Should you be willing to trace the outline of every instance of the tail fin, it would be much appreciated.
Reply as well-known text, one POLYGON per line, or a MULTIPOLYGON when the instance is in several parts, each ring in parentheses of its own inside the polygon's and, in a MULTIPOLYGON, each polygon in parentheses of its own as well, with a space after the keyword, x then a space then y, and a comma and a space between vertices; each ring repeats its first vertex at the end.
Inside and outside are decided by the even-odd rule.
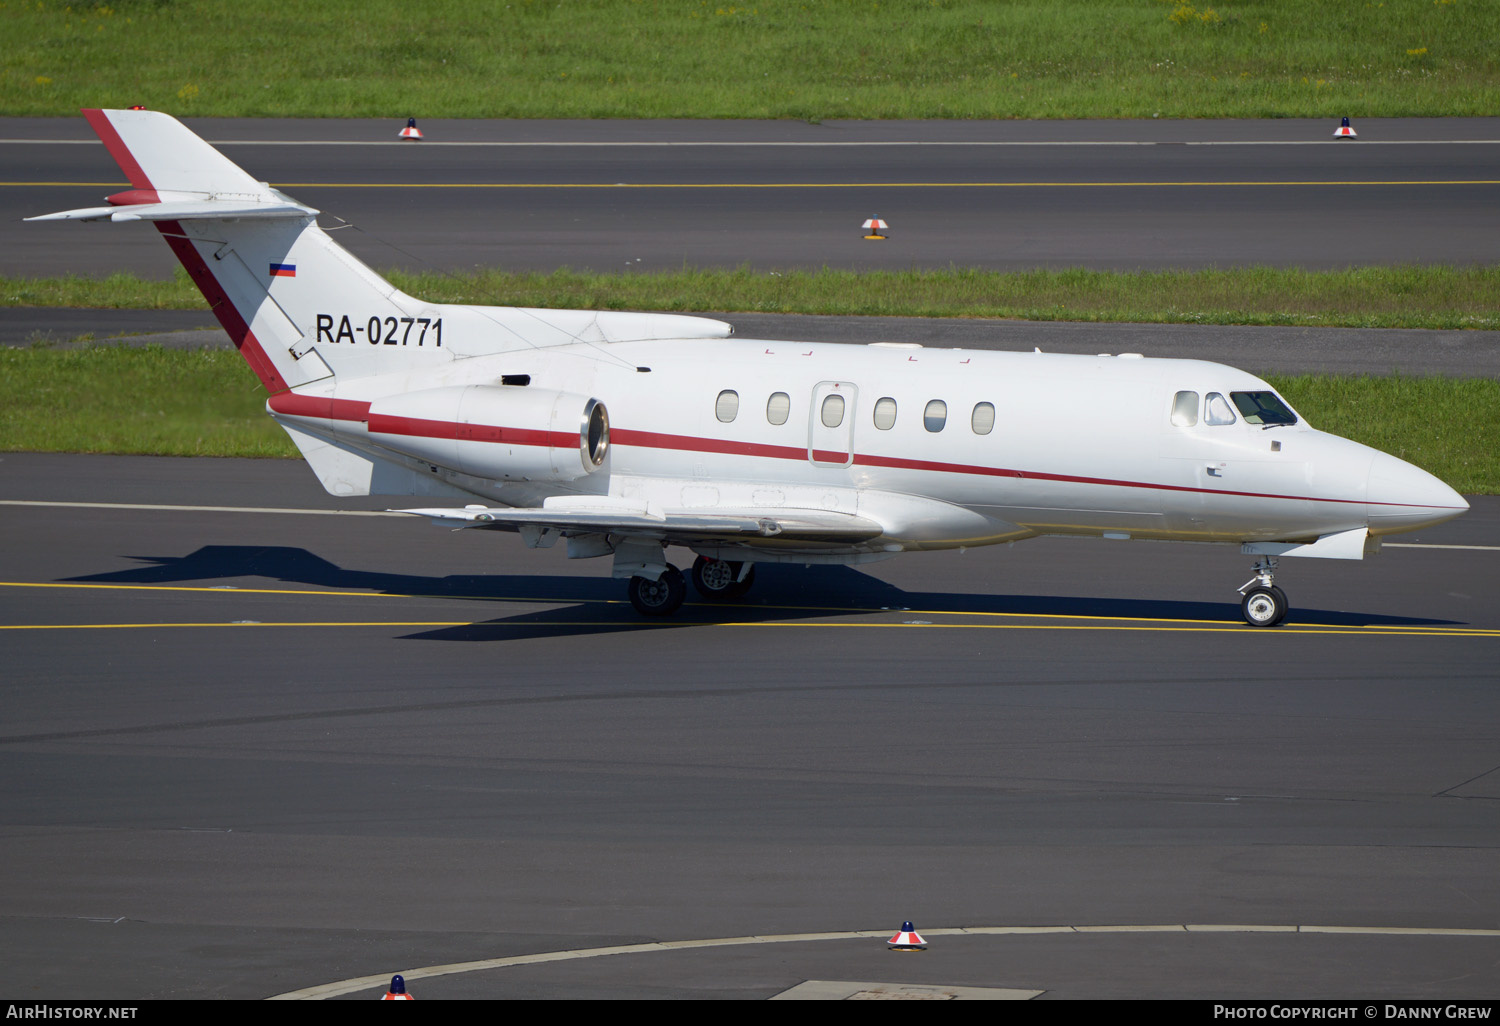
POLYGON ((412 466, 378 447, 361 444, 371 400, 403 391, 453 383, 442 379, 454 360, 530 349, 639 340, 726 337, 733 329, 725 322, 695 316, 617 311, 553 310, 429 303, 402 293, 329 238, 316 223, 317 211, 254 179, 171 116, 154 111, 85 110, 85 116, 127 176, 133 189, 107 197, 108 206, 71 210, 26 220, 147 221, 155 224, 203 294, 228 335, 271 394, 268 409, 287 430, 331 494, 346 495, 384 492, 452 497, 469 494, 433 476, 431 465, 412 466))
POLYGON ((332 240, 315 222, 318 212, 257 181, 175 119, 158 111, 90 110, 83 112, 134 188, 106 198, 110 205, 60 212, 27 220, 153 221, 205 297, 226 332, 272 395, 319 382, 312 391, 329 394, 347 380, 436 368, 460 358, 527 348, 646 339, 724 337, 732 331, 728 323, 693 316, 615 311, 549 310, 428 303, 401 292, 332 240))
MULTIPOLYGON (((84 114, 134 188, 107 198, 110 206, 68 211, 29 220, 154 221, 238 349, 272 395, 332 376, 333 368, 314 347, 320 331, 332 342, 338 317, 352 342, 383 325, 416 324, 427 304, 406 296, 331 240, 315 223, 318 210, 302 205, 252 177, 171 116, 155 111, 89 110, 84 114), (357 328, 351 324, 349 311, 356 311, 357 328)), ((384 353, 361 353, 359 373, 377 373, 395 364, 407 369, 423 357, 404 351, 398 363, 384 353)), ((449 358, 428 338, 424 345, 434 361, 449 358)))
POLYGON ((258 182, 177 120, 160 112, 141 110, 85 110, 83 114, 136 190, 176 193, 197 194, 201 197, 230 197, 262 200, 274 191, 258 182))

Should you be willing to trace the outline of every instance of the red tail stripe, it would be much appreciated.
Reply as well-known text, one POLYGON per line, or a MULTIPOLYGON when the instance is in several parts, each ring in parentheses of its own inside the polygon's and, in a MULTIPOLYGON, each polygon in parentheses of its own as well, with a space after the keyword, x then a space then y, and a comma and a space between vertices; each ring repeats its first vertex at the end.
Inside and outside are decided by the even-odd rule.
POLYGON ((83 109, 82 113, 108 150, 135 189, 155 191, 155 187, 121 139, 105 112, 99 109, 83 109))
POLYGON ((184 236, 180 223, 173 221, 157 222, 158 228, 205 298, 210 308, 236 347, 269 392, 275 394, 287 391, 289 386, 279 373, 248 325, 222 288, 192 242, 184 236))
MULTIPOLYGON (((262 346, 220 285, 190 240, 185 237, 180 223, 171 221, 156 222, 159 230, 201 292, 233 343, 270 393, 274 394, 286 391, 289 387, 266 354, 262 346)), ((155 187, 122 139, 103 110, 86 108, 82 113, 137 192, 116 194, 116 198, 128 196, 131 203, 156 201, 155 187)))

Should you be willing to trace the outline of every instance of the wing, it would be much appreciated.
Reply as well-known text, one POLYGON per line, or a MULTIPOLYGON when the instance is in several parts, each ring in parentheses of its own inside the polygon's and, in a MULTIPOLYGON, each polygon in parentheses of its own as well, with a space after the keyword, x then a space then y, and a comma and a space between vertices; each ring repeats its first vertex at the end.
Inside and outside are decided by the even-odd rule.
POLYGON ((754 544, 775 539, 775 544, 803 542, 824 545, 856 544, 878 537, 884 528, 875 522, 853 515, 829 511, 780 508, 740 509, 715 508, 712 512, 670 509, 657 512, 644 507, 613 506, 602 508, 575 506, 532 508, 492 508, 472 505, 461 508, 424 508, 392 511, 429 517, 438 522, 452 522, 455 527, 518 531, 530 529, 568 534, 616 535, 691 544, 720 540, 754 544))

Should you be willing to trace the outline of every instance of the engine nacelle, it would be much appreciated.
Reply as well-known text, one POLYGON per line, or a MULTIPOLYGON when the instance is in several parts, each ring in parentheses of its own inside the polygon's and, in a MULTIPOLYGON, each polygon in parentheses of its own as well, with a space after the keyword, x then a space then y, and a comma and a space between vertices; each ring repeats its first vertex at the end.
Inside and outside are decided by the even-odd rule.
POLYGON ((471 385, 439 388, 395 395, 372 402, 367 421, 369 439, 382 447, 478 477, 504 481, 574 480, 600 469, 608 458, 609 424, 606 408, 598 400, 575 394, 518 386, 471 385))

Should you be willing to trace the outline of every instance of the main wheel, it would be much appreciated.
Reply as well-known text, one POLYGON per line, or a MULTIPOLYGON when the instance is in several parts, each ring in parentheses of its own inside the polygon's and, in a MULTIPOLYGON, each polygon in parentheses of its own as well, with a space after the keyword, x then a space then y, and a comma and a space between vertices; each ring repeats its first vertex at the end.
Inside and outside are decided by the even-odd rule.
POLYGON ((1281 589, 1274 586, 1269 587, 1259 586, 1247 591, 1242 600, 1242 615, 1247 623, 1256 627, 1270 627, 1279 624, 1286 615, 1288 608, 1287 598, 1281 589))
POLYGON ((669 564, 666 570, 656 582, 640 576, 631 577, 628 587, 628 596, 635 609, 643 616, 665 616, 673 614, 682 605, 686 595, 686 582, 680 570, 669 564))
POLYGON ((707 558, 700 555, 695 561, 691 571, 694 587, 703 598, 710 601, 723 601, 737 599, 747 592, 754 579, 754 565, 750 567, 741 581, 740 576, 742 563, 707 558))

